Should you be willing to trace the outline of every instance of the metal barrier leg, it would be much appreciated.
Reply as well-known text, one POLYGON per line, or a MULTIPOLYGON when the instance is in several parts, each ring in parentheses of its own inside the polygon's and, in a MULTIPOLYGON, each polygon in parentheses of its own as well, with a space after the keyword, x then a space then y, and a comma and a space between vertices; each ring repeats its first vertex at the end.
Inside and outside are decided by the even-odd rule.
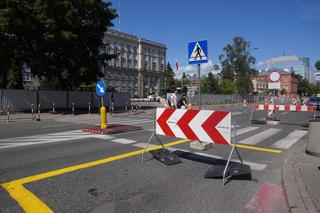
POLYGON ((225 167, 223 173, 223 184, 224 186, 227 181, 225 180, 231 177, 228 173, 228 175, 226 178, 226 175, 230 161, 231 161, 231 158, 234 150, 236 150, 237 155, 242 164, 243 164, 243 162, 239 152, 236 146, 236 125, 234 122, 233 129, 233 143, 232 147, 233 146, 231 150, 225 167))
MULTIPOLYGON (((142 162, 144 162, 144 154, 146 151, 153 137, 156 136, 155 131, 155 117, 153 120, 153 130, 152 134, 147 143, 146 147, 145 147, 143 152, 142 155, 142 162)), ((159 140, 157 136, 158 142, 159 140)))
POLYGON ((160 145, 161 145, 164 150, 165 148, 163 144, 159 138, 158 137, 156 133, 155 126, 156 128, 156 119, 154 116, 153 125, 153 132, 147 143, 147 144, 142 153, 142 164, 144 161, 144 155, 149 146, 151 141, 152 141, 153 137, 155 137, 160 145))

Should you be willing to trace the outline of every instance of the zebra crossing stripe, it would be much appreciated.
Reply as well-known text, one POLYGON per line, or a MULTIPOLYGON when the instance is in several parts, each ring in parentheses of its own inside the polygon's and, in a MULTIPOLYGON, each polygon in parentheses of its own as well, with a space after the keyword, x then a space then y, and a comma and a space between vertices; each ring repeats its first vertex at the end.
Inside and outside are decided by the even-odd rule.
POLYGON ((123 144, 129 144, 137 142, 135 140, 131 140, 123 138, 117 138, 110 141, 123 144))
POLYGON ((264 140, 280 131, 281 131, 281 129, 271 128, 257 134, 242 140, 236 143, 243 144, 254 145, 264 140))
POLYGON ((54 133, 31 136, 21 137, 14 138, 0 139, 0 149, 1 149, 24 146, 33 145, 43 144, 50 143, 66 141, 73 140, 77 140, 89 138, 95 138, 107 140, 115 138, 114 137, 107 135, 98 135, 84 132, 81 130, 74 130, 76 131, 71 131, 54 133))
POLYGON ((307 131, 303 130, 296 130, 292 132, 289 135, 284 138, 283 138, 272 145, 272 147, 282 149, 288 149, 298 141, 304 136, 307 134, 307 131))
POLYGON ((250 127, 247 127, 240 129, 236 131, 236 135, 241 135, 246 133, 257 129, 261 127, 254 127, 248 126, 250 127))

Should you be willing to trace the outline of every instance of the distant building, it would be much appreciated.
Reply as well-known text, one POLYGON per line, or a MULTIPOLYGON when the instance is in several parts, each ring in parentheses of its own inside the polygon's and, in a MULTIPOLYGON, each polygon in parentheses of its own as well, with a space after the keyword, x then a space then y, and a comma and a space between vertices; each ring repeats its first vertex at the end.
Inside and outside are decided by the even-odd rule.
POLYGON ((276 69, 280 69, 286 72, 290 72, 294 71, 296 75, 297 74, 301 75, 304 79, 306 79, 311 83, 315 82, 314 81, 314 75, 312 70, 310 66, 310 59, 306 57, 301 57, 294 55, 290 56, 283 56, 274 58, 270 58, 272 59, 266 61, 267 69, 267 70, 276 69))
POLYGON ((108 45, 105 51, 109 54, 118 54, 117 58, 113 59, 109 62, 109 66, 101 67, 105 83, 109 86, 115 87, 116 91, 123 92, 129 92, 132 96, 137 95, 143 97, 153 92, 158 93, 163 82, 165 67, 166 69, 166 45, 144 39, 131 35, 113 30, 108 30, 105 35, 103 42, 108 45))
POLYGON ((267 85, 271 82, 269 78, 269 74, 274 71, 276 71, 280 73, 280 85, 281 89, 277 92, 282 92, 280 91, 285 90, 287 95, 292 96, 296 96, 297 94, 297 89, 298 81, 293 72, 288 72, 283 70, 277 69, 272 69, 267 71, 261 72, 257 75, 252 78, 252 82, 255 88, 255 91, 258 92, 263 93, 268 91, 267 85))
POLYGON ((319 71, 315 73, 315 81, 316 85, 320 85, 320 71, 319 71))

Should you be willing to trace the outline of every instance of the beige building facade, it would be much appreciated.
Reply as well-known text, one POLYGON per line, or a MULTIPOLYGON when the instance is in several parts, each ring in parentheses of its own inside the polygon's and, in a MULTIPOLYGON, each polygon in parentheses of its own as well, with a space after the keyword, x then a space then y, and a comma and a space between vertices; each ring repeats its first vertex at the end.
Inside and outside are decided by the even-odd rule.
POLYGON ((101 68, 104 75, 104 81, 106 85, 114 87, 117 92, 129 92, 131 96, 137 95, 141 97, 145 96, 151 93, 159 93, 163 81, 166 64, 166 45, 144 39, 128 34, 113 30, 108 30, 105 34, 103 41, 107 46, 105 50, 107 54, 116 54, 119 56, 108 62, 108 66, 102 66, 101 68))

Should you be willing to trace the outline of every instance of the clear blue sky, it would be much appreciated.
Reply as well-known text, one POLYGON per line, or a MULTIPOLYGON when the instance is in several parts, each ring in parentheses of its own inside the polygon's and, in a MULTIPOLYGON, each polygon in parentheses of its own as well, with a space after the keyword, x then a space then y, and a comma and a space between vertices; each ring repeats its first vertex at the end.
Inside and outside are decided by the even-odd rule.
POLYGON ((162 43, 168 46, 167 57, 170 63, 174 66, 176 59, 180 66, 187 66, 187 44, 189 41, 204 40, 208 40, 208 54, 213 63, 219 63, 219 55, 223 53, 222 48, 227 44, 232 42, 232 38, 236 36, 240 36, 251 42, 251 48, 259 48, 251 53, 257 58, 257 63, 273 57, 281 56, 284 51, 289 55, 294 55, 310 57, 312 66, 314 66, 315 61, 320 59, 320 0, 207 0, 198 1, 184 0, 112 0, 113 5, 120 13, 120 25, 118 18, 114 22, 115 26, 114 29, 144 38, 162 43))

